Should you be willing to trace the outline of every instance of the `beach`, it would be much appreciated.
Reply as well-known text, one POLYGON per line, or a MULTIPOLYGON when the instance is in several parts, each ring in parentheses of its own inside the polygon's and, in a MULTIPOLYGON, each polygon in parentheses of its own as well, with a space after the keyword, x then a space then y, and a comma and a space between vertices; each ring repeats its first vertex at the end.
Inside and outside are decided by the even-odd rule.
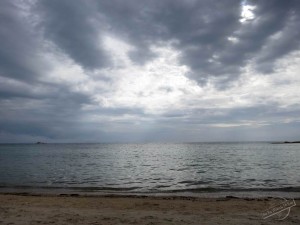
POLYGON ((300 219, 299 152, 298 145, 279 145, 255 142, 253 143, 198 143, 98 144, 48 144, 44 145, 20 144, 0 145, 0 224, 66 224, 101 224, 105 225, 126 224, 148 225, 163 224, 183 225, 198 224, 214 225, 221 224, 233 225, 242 224, 300 224, 300 219), (266 211, 279 204, 283 204, 286 199, 295 199, 296 206, 288 208, 265 219, 263 218, 266 211))
POLYGON ((274 224, 300 224, 300 199, 295 200, 296 206, 292 207, 288 216, 283 220, 276 220, 276 215, 265 219, 262 218, 262 213, 269 208, 273 198, 237 198, 229 196, 222 198, 172 197, 170 196, 160 197, 146 196, 116 196, 112 195, 100 196, 68 195, 48 195, 20 194, 6 194, 2 193, 0 196, 0 224, 101 224, 105 225, 112 224, 139 224, 143 225, 166 224, 227 224, 257 224, 261 225, 274 224))

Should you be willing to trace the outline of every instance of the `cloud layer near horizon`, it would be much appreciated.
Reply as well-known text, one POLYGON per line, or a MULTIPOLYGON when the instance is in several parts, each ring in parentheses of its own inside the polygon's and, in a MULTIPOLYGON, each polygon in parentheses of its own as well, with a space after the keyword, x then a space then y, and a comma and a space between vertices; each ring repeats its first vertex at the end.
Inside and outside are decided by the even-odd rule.
POLYGON ((76 1, 66 0, 15 0, 0 2, 0 142, 27 142, 40 140, 53 142, 154 141, 219 141, 299 139, 300 123, 300 42, 300 2, 291 0, 251 1, 226 0, 222 1, 194 0, 165 0, 161 1, 119 0, 80 0, 76 1))

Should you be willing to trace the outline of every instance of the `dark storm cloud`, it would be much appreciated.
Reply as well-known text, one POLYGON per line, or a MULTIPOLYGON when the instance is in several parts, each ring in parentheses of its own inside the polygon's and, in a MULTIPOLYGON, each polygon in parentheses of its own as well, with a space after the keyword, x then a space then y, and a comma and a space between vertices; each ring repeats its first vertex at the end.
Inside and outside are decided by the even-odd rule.
POLYGON ((299 26, 299 14, 300 6, 299 1, 284 1, 275 0, 271 1, 249 1, 249 3, 255 5, 254 13, 256 18, 251 22, 241 27, 241 29, 236 32, 241 41, 233 50, 236 55, 242 59, 250 59, 254 58, 258 71, 263 72, 269 72, 273 71, 274 64, 278 58, 279 59, 291 51, 299 49, 299 41, 300 33, 298 28, 299 26), (272 37, 277 35, 279 37, 272 37))
POLYGON ((17 3, 13 1, 0 1, 0 38, 1 42, 0 55, 0 75, 17 79, 26 80, 33 80, 38 74, 38 64, 40 63, 36 55, 37 44, 38 44, 34 34, 35 34, 34 30, 28 30, 29 23, 23 17, 20 13, 20 9, 17 3))
MULTIPOLYGON (((32 13, 38 15, 39 23, 35 28, 42 32, 45 39, 51 41, 76 62, 88 69, 97 69, 111 66, 109 56, 101 44, 101 35, 111 32, 137 48, 129 54, 136 63, 143 63, 156 56, 149 47, 168 41, 175 41, 173 45, 182 52, 181 62, 186 64, 192 68, 192 77, 199 81, 204 81, 210 76, 231 76, 233 80, 239 73, 241 68, 251 59, 256 59, 257 68, 263 71, 271 70, 274 61, 291 51, 299 48, 299 9, 300 3, 296 1, 249 1, 243 2, 236 0, 215 1, 173 0, 155 1, 121 0, 101 1, 90 0, 86 1, 55 0, 51 1, 38 1, 32 13), (256 7, 253 11, 255 18, 245 23, 239 22, 242 4, 250 4, 256 7), (277 40, 270 40, 270 36, 282 31, 277 40), (230 42, 227 37, 237 37, 237 43, 230 42)), ((34 31, 28 31, 20 14, 12 2, 4 1, 1 7, 1 38, 4 42, 0 54, 2 76, 29 77, 38 69, 34 61, 37 42, 34 36, 34 31)))
MULTIPOLYGON (((227 82, 237 77, 245 63, 252 59, 256 61, 257 69, 264 73, 271 70, 275 60, 294 50, 299 48, 299 41, 300 32, 296 29, 299 23, 299 1, 243 1, 235 0, 213 1, 204 0, 200 1, 188 0, 141 1, 135 0, 123 1, 119 0, 103 1, 90 0, 86 1, 54 0, 52 1, 38 1, 34 11, 40 18, 40 28, 44 34, 44 38, 51 41, 78 63, 87 69, 97 69, 111 66, 109 55, 103 48, 101 44, 101 35, 111 33, 137 48, 128 54, 135 63, 144 63, 156 56, 149 47, 173 40, 173 45, 182 52, 181 62, 191 67, 191 76, 198 81, 204 81, 211 76, 228 76, 227 82), (248 4, 255 6, 254 12, 255 18, 244 23, 240 23, 242 6, 248 4), (270 40, 270 37, 279 32, 283 32, 277 40, 270 40), (227 38, 232 37, 238 39, 237 43, 233 43, 227 38)), ((21 28, 19 32, 23 32, 21 28)))
POLYGON ((38 1, 36 11, 41 17, 40 25, 44 32, 45 38, 52 41, 76 62, 88 69, 93 69, 105 66, 109 63, 109 58, 101 48, 101 37, 99 32, 103 29, 102 26, 101 15, 96 10, 94 1, 88 1, 56 0, 50 1, 44 0, 42 1, 38 1))
POLYGON ((99 11, 105 15, 109 24, 111 24, 111 31, 126 39, 137 48, 136 52, 133 52, 132 55, 138 54, 143 63, 150 55, 149 59, 154 56, 149 53, 150 46, 159 44, 159 42, 163 42, 174 41, 174 46, 182 52, 182 63, 189 65, 193 69, 197 79, 201 79, 202 76, 207 77, 207 75, 218 75, 225 72, 227 73, 232 71, 230 65, 224 66, 222 65, 212 64, 209 60, 213 55, 225 47, 228 42, 225 38, 229 35, 239 26, 239 16, 240 2, 235 0, 228 0, 219 2, 207 1, 167 1, 98 1, 99 11))
POLYGON ((261 72, 270 71, 276 59, 280 58, 291 51, 299 48, 299 17, 299 1, 255 1, 243 2, 234 0, 216 1, 127 1, 112 0, 114 1, 97 1, 99 13, 105 16, 107 22, 110 26, 110 31, 115 33, 137 47, 136 51, 131 54, 139 56, 132 59, 144 61, 153 57, 149 51, 149 47, 161 41, 177 40, 174 46, 182 52, 181 61, 192 68, 192 77, 199 81, 204 81, 210 76, 227 76, 234 80, 246 62, 252 59, 257 63, 257 69, 261 72), (243 23, 239 22, 243 4, 249 4, 255 6, 253 12, 256 16, 253 20, 243 23), (270 37, 279 32, 283 32, 279 39, 270 41, 270 37), (238 43, 232 43, 227 37, 237 37, 238 43))

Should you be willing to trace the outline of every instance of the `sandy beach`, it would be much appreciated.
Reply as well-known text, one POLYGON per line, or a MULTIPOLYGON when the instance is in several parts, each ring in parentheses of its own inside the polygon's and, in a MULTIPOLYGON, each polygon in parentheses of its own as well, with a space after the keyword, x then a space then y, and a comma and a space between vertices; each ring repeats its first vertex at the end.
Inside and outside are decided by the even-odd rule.
POLYGON ((300 224, 300 200, 295 201, 297 205, 291 208, 289 215, 283 220, 276 220, 276 217, 271 217, 267 219, 262 219, 262 212, 269 208, 273 198, 255 199, 240 199, 231 197, 214 199, 215 198, 168 197, 156 197, 138 196, 134 197, 122 196, 99 196, 55 195, 57 196, 43 195, 13 194, 0 194, 0 224, 101 224, 105 225, 112 224, 139 224, 143 225, 166 224, 245 224, 257 224, 261 225, 268 224, 300 224))

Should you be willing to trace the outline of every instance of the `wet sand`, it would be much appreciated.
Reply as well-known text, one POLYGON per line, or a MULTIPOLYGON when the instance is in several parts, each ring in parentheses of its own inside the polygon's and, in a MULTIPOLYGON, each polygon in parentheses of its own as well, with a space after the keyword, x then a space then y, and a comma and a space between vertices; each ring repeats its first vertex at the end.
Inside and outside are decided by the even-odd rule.
POLYGON ((105 196, 51 195, 6 194, 0 194, 0 224, 88 224, 101 224, 105 225, 126 224, 151 225, 158 224, 178 224, 182 225, 189 224, 210 224, 215 225, 220 224, 237 225, 246 224, 253 225, 257 224, 261 225, 270 224, 300 224, 300 200, 295 201, 297 205, 291 208, 289 215, 286 219, 280 221, 274 216, 266 219, 262 219, 262 213, 272 205, 273 198, 255 199, 240 199, 231 197, 223 198, 206 198, 176 197, 118 196, 105 196))

